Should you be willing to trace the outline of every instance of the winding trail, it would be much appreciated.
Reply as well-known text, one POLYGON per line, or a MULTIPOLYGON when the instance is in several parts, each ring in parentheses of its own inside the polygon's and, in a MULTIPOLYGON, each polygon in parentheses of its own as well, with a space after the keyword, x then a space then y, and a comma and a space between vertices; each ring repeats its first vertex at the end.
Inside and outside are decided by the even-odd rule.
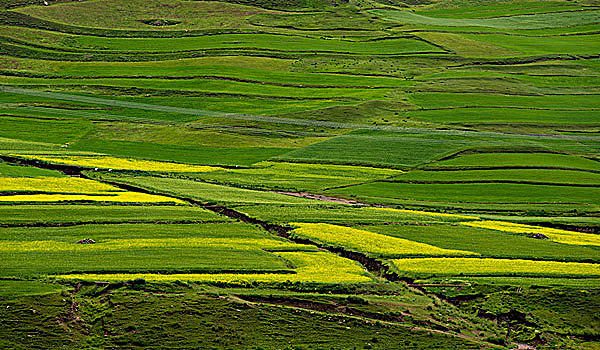
MULTIPOLYGON (((417 133, 422 134, 472 136, 499 137, 503 138, 510 134, 511 137, 561 139, 584 140, 599 140, 597 136, 583 135, 550 135, 540 134, 536 135, 514 134, 484 131, 414 128, 337 122, 275 117, 269 116, 219 112, 209 110, 150 104, 78 95, 34 90, 0 85, 0 92, 19 94, 51 99, 92 104, 97 105, 111 106, 189 115, 200 117, 215 117, 228 119, 263 122, 335 129, 368 130, 403 132, 409 134, 417 133)), ((91 116, 92 113, 85 113, 85 116, 91 116)), ((352 135, 357 137, 362 135, 352 135)))

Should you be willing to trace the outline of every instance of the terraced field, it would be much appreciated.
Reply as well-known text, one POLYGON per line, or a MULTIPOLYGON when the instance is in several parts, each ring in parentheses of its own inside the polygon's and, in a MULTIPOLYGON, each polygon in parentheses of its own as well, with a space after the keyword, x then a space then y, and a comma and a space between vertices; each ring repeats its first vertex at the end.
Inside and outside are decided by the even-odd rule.
POLYGON ((0 310, 0 348, 128 348, 139 347, 241 349, 479 349, 483 348, 594 349, 600 345, 600 113, 600 4, 595 0, 427 0, 223 0, 217 1, 141 0, 9 0, 0 2, 0 310))

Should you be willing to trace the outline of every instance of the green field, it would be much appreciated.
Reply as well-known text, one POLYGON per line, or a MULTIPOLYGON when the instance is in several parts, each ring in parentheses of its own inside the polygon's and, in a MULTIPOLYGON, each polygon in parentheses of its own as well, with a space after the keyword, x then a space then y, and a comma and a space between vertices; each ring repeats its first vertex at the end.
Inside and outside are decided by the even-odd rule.
POLYGON ((600 139, 600 2, 596 0, 243 0, 194 1, 158 0, 5 0, 0 6, 0 349, 196 348, 201 349, 598 349, 600 345, 600 139))
POLYGON ((226 217, 220 216, 202 208, 177 206, 106 206, 84 205, 40 205, 34 206, 20 205, 0 206, 1 217, 0 225, 24 225, 57 224, 104 223, 122 223, 143 222, 147 223, 172 222, 226 222, 231 220, 226 217))
POLYGON ((445 248, 458 249, 475 252, 488 257, 510 257, 526 259, 537 259, 575 261, 596 261, 598 257, 598 248, 589 246, 573 246, 555 243, 544 240, 536 240, 523 235, 512 234, 482 229, 444 224, 431 224, 431 226, 422 226, 414 225, 380 225, 360 226, 360 228, 400 238, 412 240, 445 248))

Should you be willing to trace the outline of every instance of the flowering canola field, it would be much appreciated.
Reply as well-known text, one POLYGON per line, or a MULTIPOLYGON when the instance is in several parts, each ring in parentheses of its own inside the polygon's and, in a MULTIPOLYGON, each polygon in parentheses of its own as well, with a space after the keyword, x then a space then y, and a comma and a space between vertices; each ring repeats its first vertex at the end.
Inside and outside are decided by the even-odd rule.
POLYGON ((173 238, 151 239, 147 238, 135 239, 111 239, 103 241, 98 241, 94 244, 78 244, 74 242, 66 242, 49 240, 41 241, 6 241, 0 242, 0 252, 19 252, 70 251, 74 252, 81 251, 104 251, 128 249, 161 248, 176 248, 180 247, 193 248, 213 247, 218 248, 245 249, 282 250, 289 249, 307 251, 316 251, 315 246, 297 244, 285 241, 268 238, 261 239, 247 238, 197 238, 173 238))
POLYGON ((522 224, 499 221, 473 221, 471 222, 462 222, 461 224, 466 226, 489 229, 521 234, 543 234, 551 240, 559 243, 575 245, 589 245, 600 246, 600 236, 598 235, 577 232, 559 229, 540 227, 522 224))
POLYGON ((600 276, 600 264, 583 263, 575 262, 540 261, 517 259, 466 258, 414 258, 410 259, 393 259, 392 261, 399 271, 417 274, 430 274, 453 275, 463 274, 472 275, 546 275, 552 276, 556 275, 571 276, 600 276))
POLYGON ((148 281, 182 281, 234 283, 239 282, 301 282, 324 283, 366 283, 374 281, 357 263, 330 253, 318 251, 320 252, 279 252, 275 254, 293 264, 295 274, 262 273, 252 274, 235 274, 231 273, 217 274, 77 274, 57 275, 56 278, 65 279, 78 279, 100 281, 118 281, 142 278, 148 281))
POLYGON ((50 163, 70 165, 89 168, 142 171, 173 172, 208 172, 225 169, 219 167, 196 165, 192 165, 176 163, 145 160, 130 158, 122 158, 107 156, 65 156, 43 155, 32 155, 12 154, 11 156, 42 161, 50 163))
POLYGON ((183 204, 184 202, 178 199, 157 195, 126 191, 110 185, 105 184, 92 180, 74 177, 36 177, 32 178, 24 177, 0 177, 0 192, 7 192, 7 195, 0 195, 0 202, 52 202, 75 201, 114 202, 141 203, 172 203, 183 204))
POLYGON ((420 256, 424 255, 435 256, 477 255, 477 253, 460 250, 444 249, 431 245, 363 230, 330 224, 320 223, 291 223, 291 225, 298 227, 292 233, 297 236, 317 240, 324 243, 336 246, 341 246, 372 254, 392 256, 400 256, 405 255, 420 256))

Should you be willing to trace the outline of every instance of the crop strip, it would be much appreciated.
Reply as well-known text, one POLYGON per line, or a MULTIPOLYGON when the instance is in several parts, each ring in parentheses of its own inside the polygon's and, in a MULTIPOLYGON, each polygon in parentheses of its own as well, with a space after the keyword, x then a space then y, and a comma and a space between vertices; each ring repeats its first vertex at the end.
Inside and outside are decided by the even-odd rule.
MULTIPOLYGON (((391 131, 406 132, 407 131, 431 134, 458 135, 474 135, 492 137, 506 137, 506 133, 490 132, 483 132, 452 130, 425 129, 372 125, 349 123, 318 121, 313 121, 301 119, 283 118, 244 114, 225 113, 205 110, 169 106, 148 104, 84 96, 50 92, 46 92, 0 85, 0 91, 11 93, 28 95, 46 98, 112 106, 116 106, 128 108, 176 113, 199 116, 207 116, 241 120, 259 121, 284 124, 311 126, 339 129, 355 129, 391 131)), ((556 139, 565 138, 561 135, 537 135, 549 138, 556 139)), ((589 139, 589 136, 570 136, 571 139, 589 139)), ((532 135, 517 135, 513 134, 510 136, 519 137, 528 137, 532 135)))
POLYGON ((420 168, 419 170, 436 172, 434 171, 453 171, 476 170, 511 170, 532 169, 555 170, 559 170, 576 171, 594 173, 600 173, 598 170, 584 169, 563 167, 543 166, 461 166, 443 167, 428 167, 420 168))
MULTIPOLYGON (((279 236, 299 244, 310 245, 326 250, 340 256, 361 263, 371 273, 375 275, 379 275, 390 281, 405 281, 412 282, 412 279, 401 277, 394 272, 385 264, 379 260, 368 256, 362 253, 350 251, 340 247, 334 247, 322 246, 312 241, 305 239, 291 237, 290 232, 292 228, 270 223, 265 221, 250 217, 247 215, 227 207, 218 205, 212 205, 181 196, 168 195, 164 197, 171 197, 208 210, 227 217, 247 223, 261 226, 266 230, 279 236)), ((87 177, 81 173, 84 169, 74 166, 63 165, 34 162, 34 166, 41 168, 63 171, 64 170, 68 171, 73 175, 78 175, 85 178, 87 177)), ((147 194, 156 195, 157 193, 141 187, 110 181, 103 180, 100 182, 110 185, 129 191, 147 194)))
POLYGON ((229 221, 214 221, 178 220, 169 221, 165 220, 150 220, 146 221, 142 220, 127 220, 123 221, 92 221, 70 222, 49 223, 45 222, 33 223, 18 223, 12 224, 4 223, 0 223, 0 228, 9 228, 28 227, 32 228, 37 227, 67 227, 91 225, 116 225, 139 224, 154 224, 169 225, 192 224, 225 224, 232 223, 229 221))
MULTIPOLYGON (((600 187, 600 184, 589 184, 567 183, 536 181, 507 180, 465 180, 445 181, 437 180, 433 181, 415 180, 374 180, 369 183, 398 183, 421 184, 515 184, 538 185, 556 186, 579 187, 600 187)), ((352 184, 345 187, 353 187, 362 184, 352 184)))
MULTIPOLYGON (((312 84, 288 83, 247 79, 227 76, 207 75, 173 76, 157 76, 135 75, 130 76, 126 75, 120 75, 118 76, 94 76, 93 79, 132 79, 147 80, 151 79, 162 80, 195 80, 199 79, 212 80, 217 80, 237 82, 285 87, 306 88, 341 89, 390 89, 397 88, 394 86, 372 85, 334 85, 312 84)), ((29 78, 56 79, 77 79, 81 77, 36 74, 26 74, 19 72, 6 72, 2 71, 0 76, 8 76, 29 78)), ((88 77, 83 77, 87 79, 88 77)))

